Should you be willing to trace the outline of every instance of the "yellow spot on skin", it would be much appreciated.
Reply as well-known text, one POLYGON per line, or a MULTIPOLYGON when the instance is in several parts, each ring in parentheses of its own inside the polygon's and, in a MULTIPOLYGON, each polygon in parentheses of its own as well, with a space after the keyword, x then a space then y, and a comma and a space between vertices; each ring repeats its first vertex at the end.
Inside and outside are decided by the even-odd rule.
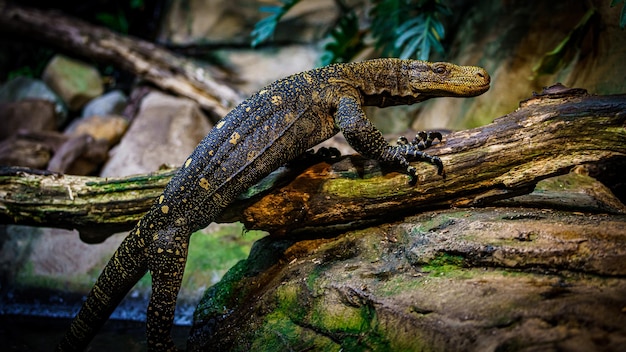
POLYGON ((213 156, 214 155, 214 151, 212 150, 211 150, 208 152, 209 156, 213 156))
POLYGON ((245 110, 246 112, 250 112, 251 108, 249 107, 248 106, 245 110))
POLYGON ((161 208, 161 211, 165 214, 167 214, 169 210, 169 207, 167 205, 163 205, 161 208))
POLYGON ((209 188, 209 183, 207 179, 205 178, 201 178, 199 182, 199 186, 206 190, 210 189, 209 188))
POLYGON ((219 129, 223 127, 225 123, 225 121, 220 121, 216 126, 217 129, 219 129))
POLYGON ((313 81, 313 79, 309 74, 305 73, 302 76, 310 85, 313 81))
POLYGON ((237 143, 241 136, 240 136, 238 132, 234 132, 231 136, 229 142, 234 145, 237 144, 237 143))
POLYGON ((272 95, 271 100, 272 104, 277 105, 283 104, 282 103, 282 97, 277 95, 273 96, 272 95))
POLYGON ((257 157, 258 153, 257 151, 249 151, 247 154, 247 161, 251 161, 255 159, 257 157))
POLYGON ((294 121, 295 117, 295 114, 293 113, 287 113, 284 117, 284 119, 286 123, 290 123, 294 121))
POLYGON ((189 166, 191 164, 192 160, 192 158, 188 158, 185 163, 185 165, 184 163, 185 168, 189 166))
POLYGON ((260 92, 257 94, 262 95, 268 92, 266 91, 268 90, 264 89, 260 91, 258 91, 260 92))
POLYGON ((162 204, 164 200, 164 195, 161 195, 159 198, 159 204, 162 204))

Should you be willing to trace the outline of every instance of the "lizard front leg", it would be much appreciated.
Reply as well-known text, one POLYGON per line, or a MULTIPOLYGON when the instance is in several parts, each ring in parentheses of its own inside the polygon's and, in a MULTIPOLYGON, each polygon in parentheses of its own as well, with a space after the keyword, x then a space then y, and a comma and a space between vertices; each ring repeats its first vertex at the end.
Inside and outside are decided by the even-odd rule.
POLYGON ((171 227, 157 232, 148 251, 148 265, 152 278, 152 292, 147 311, 147 340, 149 348, 159 351, 176 351, 171 335, 177 296, 181 286, 188 252, 188 247, 191 231, 185 227, 171 227))
POLYGON ((376 159, 382 162, 393 164, 405 168, 410 177, 409 183, 413 186, 416 182, 416 168, 408 163, 412 161, 425 161, 437 166, 438 174, 444 176, 443 164, 440 158, 436 156, 432 156, 420 150, 420 145, 411 143, 392 146, 386 141, 379 130, 367 119, 358 99, 351 97, 341 97, 337 110, 335 114, 335 123, 351 146, 358 152, 367 157, 376 159))

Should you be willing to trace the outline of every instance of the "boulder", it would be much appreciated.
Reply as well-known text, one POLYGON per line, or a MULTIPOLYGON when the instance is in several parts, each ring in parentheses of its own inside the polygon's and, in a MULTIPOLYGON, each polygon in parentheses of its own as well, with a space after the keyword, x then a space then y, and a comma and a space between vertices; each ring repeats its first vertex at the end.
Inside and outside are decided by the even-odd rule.
POLYGON ((260 350, 482 351, 519 350, 617 351, 626 344, 626 250, 624 246, 626 219, 625 215, 593 214, 518 207, 512 208, 456 209, 426 213, 407 218, 403 221, 345 233, 335 238, 298 241, 266 238, 256 243, 248 259, 231 269, 220 283, 207 291, 196 312, 188 349, 194 351, 208 349, 236 351, 260 350))
POLYGON ((153 172, 163 165, 180 166, 197 145, 202 138, 207 134, 211 127, 206 116, 200 110, 198 104, 188 99, 174 97, 158 92, 152 92, 144 98, 138 113, 118 146, 112 150, 110 159, 105 165, 101 173, 102 177, 115 176, 125 176, 153 172))
POLYGON ((56 55, 48 64, 43 73, 43 79, 49 87, 59 95, 67 105, 70 110, 75 111, 79 110, 89 101, 99 96, 103 93, 103 81, 97 69, 83 62, 60 55, 56 55))

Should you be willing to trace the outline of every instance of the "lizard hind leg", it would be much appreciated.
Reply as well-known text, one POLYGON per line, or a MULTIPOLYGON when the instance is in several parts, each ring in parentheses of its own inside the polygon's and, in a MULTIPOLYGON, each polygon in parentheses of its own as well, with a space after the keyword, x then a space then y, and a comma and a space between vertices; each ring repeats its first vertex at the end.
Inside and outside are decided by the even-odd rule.
POLYGON ((149 349, 161 351, 178 351, 171 337, 171 331, 173 324, 176 301, 181 285, 188 253, 188 247, 191 231, 185 227, 172 227, 158 231, 148 251, 148 268, 152 277, 152 290, 147 313, 147 340, 149 349))

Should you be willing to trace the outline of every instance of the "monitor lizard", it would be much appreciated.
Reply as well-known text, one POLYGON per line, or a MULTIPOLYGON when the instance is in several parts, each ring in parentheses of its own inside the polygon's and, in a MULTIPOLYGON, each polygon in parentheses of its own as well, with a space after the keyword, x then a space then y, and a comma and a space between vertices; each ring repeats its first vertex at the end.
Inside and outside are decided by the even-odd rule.
POLYGON ((170 335, 176 302, 186 262, 189 240, 192 233, 208 225, 241 193, 274 170, 341 131, 351 146, 362 155, 403 168, 410 176, 410 183, 415 183, 415 168, 410 161, 425 161, 437 166, 439 175, 444 172, 441 160, 422 151, 424 144, 417 141, 391 146, 365 115, 362 106, 386 106, 414 104, 435 97, 470 97, 480 95, 489 89, 490 77, 484 69, 478 67, 400 59, 375 59, 357 63, 336 64, 296 74, 274 82, 245 100, 218 122, 187 159, 146 214, 123 241, 103 270, 80 310, 57 348, 63 351, 84 349, 127 293, 149 269, 152 276, 152 291, 147 310, 147 345, 150 350, 176 350, 170 335))

